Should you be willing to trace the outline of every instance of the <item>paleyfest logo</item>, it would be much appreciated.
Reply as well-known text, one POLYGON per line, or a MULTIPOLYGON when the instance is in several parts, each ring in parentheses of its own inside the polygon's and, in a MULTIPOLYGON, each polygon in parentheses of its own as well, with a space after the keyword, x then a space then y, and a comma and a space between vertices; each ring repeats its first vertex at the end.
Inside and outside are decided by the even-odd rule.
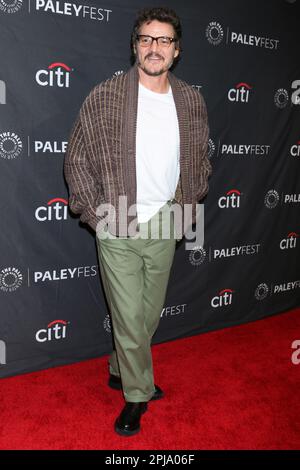
POLYGON ((68 2, 57 0, 36 0, 34 5, 36 10, 54 14, 73 16, 80 18, 100 21, 104 21, 109 22, 112 10, 103 8, 96 6, 98 2, 94 1, 94 5, 78 4, 79 2, 68 2))
POLYGON ((0 0, 0 11, 4 12, 9 14, 18 12, 22 7, 23 5, 23 0, 9 0, 11 1, 5 0, 0 0))
MULTIPOLYGON (((244 46, 257 47, 273 50, 277 50, 279 45, 279 41, 280 40, 266 37, 258 36, 254 34, 243 33, 231 30, 227 26, 226 40, 226 44, 230 43, 244 46)), ((208 42, 214 46, 219 45, 222 41, 224 37, 224 33, 223 28, 221 24, 215 21, 211 21, 208 25, 205 32, 208 42)))

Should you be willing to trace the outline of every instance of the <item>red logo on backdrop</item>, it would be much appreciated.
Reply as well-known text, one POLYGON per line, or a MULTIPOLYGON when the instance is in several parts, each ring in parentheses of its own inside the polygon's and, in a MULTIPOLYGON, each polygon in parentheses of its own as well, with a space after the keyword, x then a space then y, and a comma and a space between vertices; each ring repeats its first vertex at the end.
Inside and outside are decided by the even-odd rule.
POLYGON ((35 78, 38 85, 43 86, 49 86, 51 87, 56 86, 62 88, 69 88, 70 84, 70 73, 72 70, 69 66, 64 63, 60 62, 56 62, 49 65, 48 69, 44 69, 37 71, 35 78))
POLYGON ((237 84, 235 88, 231 88, 228 93, 228 99, 232 102, 238 102, 247 103, 249 100, 249 94, 252 87, 248 84, 244 82, 240 82, 242 83, 237 84))
POLYGON ((232 295, 234 292, 234 290, 227 288, 228 289, 224 289, 219 292, 218 295, 212 298, 211 303, 212 307, 216 308, 217 307, 227 306, 231 304, 232 302, 232 295))
POLYGON ((290 232, 287 236, 287 238, 281 240, 280 244, 280 248, 283 249, 285 249, 296 248, 297 240, 297 239, 299 236, 300 235, 295 232, 290 232))
POLYGON ((226 196, 219 197, 218 204, 220 208, 236 208, 240 207, 240 198, 242 193, 239 190, 235 189, 234 189, 227 191, 226 196))
POLYGON ((36 219, 41 222, 48 221, 57 220, 55 221, 62 220, 66 220, 68 212, 68 201, 63 198, 54 198, 47 202, 47 206, 41 206, 36 209, 35 214, 36 219))
POLYGON ((63 320, 54 320, 48 324, 47 329, 40 329, 36 334, 36 341, 41 342, 43 342, 55 340, 60 340, 66 338, 67 321, 63 320))

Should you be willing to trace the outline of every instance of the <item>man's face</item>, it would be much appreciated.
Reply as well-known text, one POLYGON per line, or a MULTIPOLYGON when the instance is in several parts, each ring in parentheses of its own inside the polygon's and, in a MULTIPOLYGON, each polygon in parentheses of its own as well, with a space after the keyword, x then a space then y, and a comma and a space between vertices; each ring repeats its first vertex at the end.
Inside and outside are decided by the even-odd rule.
MULTIPOLYGON (((160 75, 168 70, 171 66, 174 60, 179 54, 179 50, 175 48, 175 43, 173 42, 167 47, 157 45, 157 41, 153 41, 151 46, 143 47, 137 42, 135 43, 134 48, 137 60, 137 64, 147 75, 154 76, 160 75)), ((155 37, 164 36, 174 38, 175 34, 173 26, 169 23, 165 23, 154 20, 148 24, 144 23, 139 30, 139 34, 143 35, 147 35, 155 37)))

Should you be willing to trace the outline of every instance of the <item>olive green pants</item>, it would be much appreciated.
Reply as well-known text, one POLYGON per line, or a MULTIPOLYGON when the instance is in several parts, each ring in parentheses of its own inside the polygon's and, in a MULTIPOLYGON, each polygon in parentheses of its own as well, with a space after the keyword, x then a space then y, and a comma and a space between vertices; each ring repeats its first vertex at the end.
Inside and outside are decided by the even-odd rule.
POLYGON ((129 402, 149 401, 155 392, 151 348, 151 339, 158 326, 165 299, 168 282, 176 245, 176 238, 173 231, 172 216, 169 211, 172 204, 169 200, 148 222, 139 224, 140 231, 151 238, 124 238, 114 237, 103 239, 96 237, 101 276, 111 316, 115 347, 109 359, 109 369, 111 374, 121 377, 122 384, 125 400, 129 402), (161 235, 161 228, 164 223, 170 224, 171 237, 164 239, 161 235))

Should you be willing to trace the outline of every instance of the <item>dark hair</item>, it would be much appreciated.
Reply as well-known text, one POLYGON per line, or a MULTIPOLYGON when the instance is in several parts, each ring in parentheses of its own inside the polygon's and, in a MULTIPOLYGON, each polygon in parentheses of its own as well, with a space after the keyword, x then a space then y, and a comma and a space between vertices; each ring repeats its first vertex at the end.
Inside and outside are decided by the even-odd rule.
POLYGON ((173 26, 176 40, 175 47, 179 50, 179 45, 182 34, 180 19, 179 18, 175 11, 167 7, 155 7, 151 8, 145 8, 139 11, 138 11, 136 19, 133 28, 131 36, 131 50, 134 57, 133 46, 136 40, 136 37, 141 27, 144 23, 148 23, 154 20, 162 22, 171 24, 173 26))

